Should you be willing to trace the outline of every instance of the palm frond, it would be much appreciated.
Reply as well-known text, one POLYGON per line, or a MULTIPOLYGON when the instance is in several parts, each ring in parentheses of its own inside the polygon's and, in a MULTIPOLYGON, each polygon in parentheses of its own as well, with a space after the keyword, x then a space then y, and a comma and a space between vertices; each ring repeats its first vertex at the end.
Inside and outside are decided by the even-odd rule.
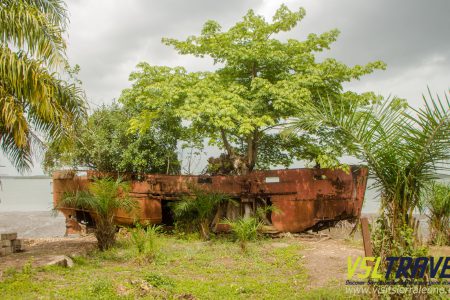
POLYGON ((83 93, 75 86, 56 79, 54 74, 51 74, 36 61, 28 58, 25 54, 12 52, 9 48, 0 45, 0 122, 2 126, 0 134, 6 140, 7 136, 9 142, 3 144, 3 149, 7 146, 17 149, 7 149, 8 152, 18 154, 11 160, 20 172, 30 167, 27 161, 32 162, 28 157, 23 163, 18 162, 19 157, 31 156, 31 146, 33 141, 37 141, 35 131, 48 140, 62 140, 69 137, 71 128, 86 116, 86 107, 83 93), (14 138, 14 143, 9 139, 14 138))
POLYGON ((66 45, 62 35, 65 29, 67 22, 67 12, 61 1, 25 1, 7 0, 2 2, 0 12, 0 43, 5 45, 10 43, 20 49, 26 49, 29 54, 39 59, 46 61, 49 66, 56 66, 61 65, 66 61, 64 53, 66 45))

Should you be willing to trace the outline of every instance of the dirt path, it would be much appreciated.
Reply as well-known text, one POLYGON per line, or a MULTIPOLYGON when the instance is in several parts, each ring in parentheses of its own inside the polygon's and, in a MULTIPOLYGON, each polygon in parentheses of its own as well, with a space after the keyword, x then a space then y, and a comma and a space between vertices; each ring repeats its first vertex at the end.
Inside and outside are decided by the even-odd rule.
POLYGON ((29 262, 31 263, 33 267, 37 267, 45 265, 49 262, 52 261, 55 256, 64 255, 71 256, 84 254, 96 247, 96 239, 92 236, 88 236, 84 237, 51 238, 27 239, 22 240, 25 246, 25 251, 8 255, 0 258, 0 272, 4 271, 9 268, 22 268, 22 266, 29 262))
POLYGON ((310 281, 309 287, 314 288, 327 286, 328 284, 333 283, 333 285, 340 284, 344 285, 347 274, 347 257, 349 256, 353 258, 353 259, 359 256, 364 256, 364 251, 362 246, 359 248, 349 245, 344 240, 340 240, 326 239, 328 240, 310 241, 301 241, 305 248, 302 252, 305 266, 309 275, 310 281))

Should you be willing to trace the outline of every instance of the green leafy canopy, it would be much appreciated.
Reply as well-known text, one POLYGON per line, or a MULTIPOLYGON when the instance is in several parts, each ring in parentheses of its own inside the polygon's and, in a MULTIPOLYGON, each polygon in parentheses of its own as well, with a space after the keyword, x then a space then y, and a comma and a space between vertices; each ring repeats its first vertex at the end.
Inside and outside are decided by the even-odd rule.
POLYGON ((102 106, 95 110, 86 123, 79 127, 77 132, 73 136, 73 142, 71 147, 61 147, 59 143, 52 143, 45 155, 44 166, 47 172, 66 166, 75 168, 87 167, 104 172, 156 173, 178 173, 180 168, 176 153, 177 137, 177 128, 161 122, 153 122, 152 127, 144 132, 129 131, 128 120, 135 115, 132 111, 114 103, 108 106, 102 106))
POLYGON ((292 11, 283 5, 276 11, 271 23, 251 10, 241 20, 225 32, 216 21, 206 21, 200 35, 188 37, 185 41, 164 38, 163 43, 173 47, 181 54, 212 58, 219 69, 213 72, 189 72, 181 67, 172 68, 140 63, 137 70, 131 74, 132 88, 123 91, 120 101, 126 105, 137 108, 141 113, 130 122, 133 130, 145 130, 152 121, 171 116, 173 121, 183 125, 184 139, 207 139, 210 144, 220 146, 236 173, 251 172, 255 167, 266 168, 268 160, 270 165, 280 164, 288 166, 294 158, 313 159, 321 154, 340 155, 345 143, 328 143, 327 138, 334 141, 332 132, 319 130, 281 136, 278 129, 293 117, 301 117, 308 114, 307 103, 317 103, 319 98, 326 95, 333 100, 344 94, 351 103, 366 105, 379 99, 372 93, 357 94, 343 91, 342 83, 357 79, 378 69, 385 69, 385 64, 379 61, 350 67, 331 58, 316 61, 315 54, 328 49, 338 36, 338 30, 332 30, 319 35, 311 34, 303 41, 292 39, 282 41, 276 38, 277 34, 290 31, 305 17, 305 10, 292 11))

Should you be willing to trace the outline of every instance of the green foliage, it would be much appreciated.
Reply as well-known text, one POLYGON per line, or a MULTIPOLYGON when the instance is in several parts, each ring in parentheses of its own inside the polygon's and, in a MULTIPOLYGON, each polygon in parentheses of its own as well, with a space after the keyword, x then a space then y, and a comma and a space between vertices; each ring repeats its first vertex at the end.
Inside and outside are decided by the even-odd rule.
POLYGON ((296 128, 316 128, 320 126, 327 126, 334 127, 354 143, 356 155, 368 164, 370 173, 375 178, 375 185, 379 190, 381 197, 380 234, 384 235, 375 239, 384 240, 388 243, 378 243, 375 250, 379 252, 387 251, 386 256, 393 256, 390 252, 400 250, 396 256, 407 255, 417 247, 404 237, 406 228, 415 229, 413 214, 414 210, 420 206, 421 196, 426 186, 438 177, 438 171, 449 169, 450 153, 450 102, 446 94, 445 99, 435 98, 430 94, 429 99, 424 98, 424 107, 417 109, 403 106, 397 99, 388 100, 363 111, 358 105, 352 104, 344 114, 343 106, 347 105, 345 99, 341 102, 341 109, 335 108, 335 104, 329 99, 324 98, 319 107, 312 109, 309 118, 302 118, 297 121, 296 128))
POLYGON ((138 223, 135 228, 131 230, 130 234, 130 238, 131 242, 136 248, 139 254, 145 257, 149 261, 153 260, 156 256, 159 250, 157 238, 163 227, 159 225, 150 225, 144 228, 138 223))
POLYGON ((429 219, 430 237, 430 242, 435 245, 450 245, 450 185, 436 182, 433 182, 426 191, 424 197, 424 204, 426 208, 426 213, 429 219))
POLYGON ((351 67, 330 58, 318 62, 315 58, 316 53, 328 49, 337 38, 339 32, 335 29, 320 35, 311 34, 303 41, 289 39, 285 42, 275 39, 276 34, 287 32, 295 28, 305 15, 305 10, 291 11, 283 4, 274 15, 271 23, 251 10, 237 23, 225 32, 216 21, 207 21, 199 35, 189 37, 184 41, 163 38, 163 43, 172 46, 182 55, 208 56, 221 66, 214 72, 188 72, 182 67, 171 68, 140 63, 137 71, 129 75, 134 86, 123 91, 120 101, 130 107, 135 107, 140 114, 132 119, 131 126, 133 130, 144 130, 155 120, 169 118, 180 125, 184 119, 181 137, 188 141, 195 141, 198 146, 204 139, 223 150, 233 173, 245 173, 257 168, 266 168, 272 165, 290 165, 294 159, 305 159, 314 160, 321 154, 321 162, 336 164, 336 159, 350 143, 327 127, 306 131, 300 131, 287 135, 281 135, 279 130, 292 117, 307 116, 309 112, 306 104, 316 104, 325 95, 334 101, 344 95, 348 101, 347 106, 354 105, 362 106, 379 100, 373 93, 357 94, 343 91, 343 83, 356 79, 377 69, 385 69, 384 62, 375 62, 362 66, 351 67))
POLYGON ((74 193, 67 193, 58 204, 56 208, 67 207, 72 207, 89 211, 95 219, 95 234, 98 241, 98 246, 101 251, 106 250, 113 246, 115 242, 116 227, 114 223, 114 218, 118 210, 123 210, 129 213, 136 211, 137 207, 136 201, 130 198, 128 194, 130 190, 130 185, 120 179, 115 179, 107 177, 105 178, 97 179, 89 184, 88 191, 80 191, 78 190, 74 193))
POLYGON ((239 243, 242 250, 245 251, 247 250, 247 242, 256 240, 259 235, 258 231, 263 224, 262 221, 259 221, 258 218, 252 217, 244 217, 233 221, 227 220, 226 219, 225 223, 231 226, 231 231, 239 243))
POLYGON ((158 274, 151 273, 144 275, 144 280, 150 284, 152 286, 158 288, 170 288, 174 287, 174 281, 169 278, 165 276, 163 276, 158 274))
POLYGON ((128 121, 134 116, 131 110, 114 103, 109 106, 103 106, 95 110, 86 123, 80 127, 73 137, 74 142, 69 149, 57 143, 51 144, 45 156, 44 167, 48 173, 62 166, 78 167, 83 166, 106 172, 157 173, 178 173, 180 168, 176 152, 177 138, 176 127, 171 129, 169 125, 155 122, 149 129, 142 133, 129 131, 128 121))
POLYGON ((113 286, 110 280, 108 279, 101 279, 94 281, 91 285, 89 290, 91 294, 96 295, 114 294, 113 286))
POLYGON ((194 188, 193 189, 194 196, 185 196, 182 200, 174 202, 172 206, 172 210, 176 221, 183 227, 183 223, 189 227, 190 226, 198 228, 203 239, 209 239, 210 235, 210 227, 214 217, 218 209, 221 204, 231 200, 225 195, 213 192, 207 192, 194 188))
POLYGON ((61 80, 59 75, 55 71, 64 67, 67 63, 65 55, 66 44, 63 38, 68 20, 67 11, 63 2, 58 0, 41 1, 5 0, 0 5, 0 146, 4 154, 19 171, 29 170, 32 164, 32 155, 35 147, 42 149, 45 141, 51 141, 62 144, 67 141, 70 134, 76 126, 86 116, 86 104, 84 98, 84 94, 76 84, 61 80))

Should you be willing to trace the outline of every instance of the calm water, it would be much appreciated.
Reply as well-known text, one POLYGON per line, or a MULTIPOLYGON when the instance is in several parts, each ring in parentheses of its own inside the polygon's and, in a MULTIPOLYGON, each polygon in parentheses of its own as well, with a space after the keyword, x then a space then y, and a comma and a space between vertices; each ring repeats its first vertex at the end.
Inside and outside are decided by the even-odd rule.
MULTIPOLYGON (((1 178, 2 188, 0 191, 0 212, 8 212, 15 211, 19 212, 38 211, 50 211, 52 208, 52 192, 51 179, 23 179, 1 178)), ((376 196, 376 191, 368 189, 366 192, 365 203, 363 209, 363 213, 378 213, 379 201, 376 196)), ((369 184, 371 184, 371 180, 369 180, 369 184)))
POLYGON ((33 211, 50 211, 52 208, 52 194, 51 179, 24 179, 0 178, 2 187, 0 191, 0 212, 5 212, 18 211, 22 212, 33 211))

